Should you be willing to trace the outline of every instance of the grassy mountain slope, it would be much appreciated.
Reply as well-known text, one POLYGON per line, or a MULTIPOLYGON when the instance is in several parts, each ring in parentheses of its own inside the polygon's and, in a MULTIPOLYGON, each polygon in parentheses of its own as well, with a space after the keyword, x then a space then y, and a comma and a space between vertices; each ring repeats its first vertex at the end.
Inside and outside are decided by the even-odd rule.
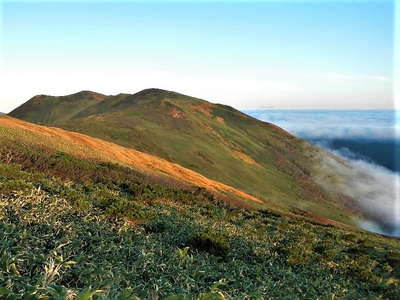
POLYGON ((0 299, 89 299, 92 293, 95 299, 221 299, 343 299, 396 299, 400 297, 400 241, 365 232, 352 228, 320 223, 286 213, 276 213, 269 209, 251 210, 235 207, 219 200, 210 192, 169 176, 162 176, 147 167, 135 168, 133 164, 112 157, 112 152, 101 152, 101 141, 55 128, 48 128, 2 117, 0 125, 0 299))
MULTIPOLYGON (((343 203, 350 200, 331 192, 327 192, 318 185, 314 179, 316 161, 321 154, 320 150, 273 125, 252 118, 228 106, 213 104, 203 100, 164 90, 148 89, 132 95, 124 94, 108 97, 72 115, 68 110, 60 119, 47 122, 47 124, 86 134, 155 155, 179 164, 220 182, 230 185, 274 205, 288 207, 319 214, 337 220, 350 223, 349 213, 343 211, 343 203)), ((40 123, 45 119, 40 116, 41 111, 50 109, 41 107, 29 111, 30 121, 40 123), (38 110, 38 117, 34 117, 38 110)), ((21 118, 21 108, 18 108, 9 115, 21 118)), ((50 110, 49 115, 55 115, 50 110)))
POLYGON ((12 114, 16 117, 27 121, 45 124, 51 123, 57 121, 67 120, 73 117, 81 111, 105 99, 105 95, 100 94, 88 91, 83 91, 78 93, 66 96, 57 97, 42 95, 35 96, 18 108, 18 111, 14 111, 12 114))
MULTIPOLYGON (((54 128, 46 127, 29 123, 8 117, 0 117, 0 130, 3 145, 23 144, 29 147, 44 147, 47 149, 62 151, 80 158, 98 161, 106 161, 120 164, 131 167, 139 172, 153 177, 157 177, 164 181, 169 181, 187 185, 202 187, 217 195, 219 198, 223 198, 240 206, 246 206, 259 207, 264 205, 260 200, 252 196, 234 188, 207 178, 193 171, 154 156, 131 149, 126 148, 101 140, 80 134, 66 131, 58 128, 54 128)), ((10 156, 14 153, 11 151, 10 156)))

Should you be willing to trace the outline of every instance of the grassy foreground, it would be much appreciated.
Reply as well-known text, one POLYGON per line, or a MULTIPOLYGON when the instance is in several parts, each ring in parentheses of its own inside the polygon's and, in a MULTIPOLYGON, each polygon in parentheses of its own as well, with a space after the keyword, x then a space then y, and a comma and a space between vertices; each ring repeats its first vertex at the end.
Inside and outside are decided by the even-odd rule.
POLYGON ((366 298, 398 299, 400 295, 400 241, 368 233, 325 225, 266 211, 258 211, 235 208, 217 200, 204 189, 162 181, 115 164, 78 159, 65 153, 43 148, 1 143, 0 151, 0 299, 254 299, 357 299, 366 298))

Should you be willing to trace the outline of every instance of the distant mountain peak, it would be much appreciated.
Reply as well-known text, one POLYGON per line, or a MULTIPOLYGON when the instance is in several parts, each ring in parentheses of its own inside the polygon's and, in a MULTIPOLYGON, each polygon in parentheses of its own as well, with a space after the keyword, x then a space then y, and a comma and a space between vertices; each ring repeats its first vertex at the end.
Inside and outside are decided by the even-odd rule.
POLYGON ((43 124, 49 124, 56 121, 65 120, 69 119, 76 115, 81 111, 91 106, 101 102, 108 97, 107 96, 96 92, 84 90, 76 93, 64 96, 54 96, 41 94, 33 97, 25 103, 13 110, 9 115, 18 118, 33 122, 34 121, 43 124))
POLYGON ((82 97, 91 98, 95 99, 102 100, 106 97, 107 97, 106 95, 99 93, 87 90, 84 90, 79 92, 65 96, 63 96, 64 98, 71 97, 82 97))
POLYGON ((83 90, 81 91, 70 95, 100 95, 104 96, 104 94, 98 93, 93 91, 87 90, 83 90))
POLYGON ((87 90, 85 90, 71 94, 62 96, 58 96, 48 95, 42 94, 36 95, 29 100, 30 101, 39 100, 47 98, 52 98, 57 99, 62 98, 64 99, 80 97, 90 98, 97 99, 103 99, 108 96, 103 94, 87 90))
POLYGON ((140 91, 132 95, 137 96, 155 96, 172 95, 178 95, 180 94, 172 91, 156 88, 149 88, 140 91))
POLYGON ((50 97, 52 96, 41 94, 37 95, 36 95, 32 97, 29 101, 39 100, 49 97, 50 97))
POLYGON ((159 93, 170 92, 170 91, 158 88, 146 88, 148 89, 144 89, 137 93, 159 93))

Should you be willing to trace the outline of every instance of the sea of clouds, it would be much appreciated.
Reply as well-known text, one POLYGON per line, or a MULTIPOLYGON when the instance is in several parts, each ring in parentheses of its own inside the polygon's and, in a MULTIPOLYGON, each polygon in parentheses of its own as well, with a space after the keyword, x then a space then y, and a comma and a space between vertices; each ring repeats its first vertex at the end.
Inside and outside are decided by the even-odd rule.
POLYGON ((373 139, 386 140, 400 139, 400 113, 390 110, 250 110, 245 112, 254 117, 261 120, 273 123, 283 128, 296 135, 306 139, 316 139, 320 138, 327 139, 341 138, 358 139, 373 139))
MULTIPOLYGON (((359 221, 359 226, 370 231, 400 237, 400 112, 385 110, 298 110, 252 110, 244 112, 258 119, 276 124, 284 129, 321 147, 346 160, 350 168, 346 167, 334 160, 327 158, 323 163, 323 167, 333 169, 345 179, 339 186, 342 193, 351 197, 356 200, 359 206, 370 219, 359 221)), ((319 182, 329 188, 329 183, 322 180, 319 182)))

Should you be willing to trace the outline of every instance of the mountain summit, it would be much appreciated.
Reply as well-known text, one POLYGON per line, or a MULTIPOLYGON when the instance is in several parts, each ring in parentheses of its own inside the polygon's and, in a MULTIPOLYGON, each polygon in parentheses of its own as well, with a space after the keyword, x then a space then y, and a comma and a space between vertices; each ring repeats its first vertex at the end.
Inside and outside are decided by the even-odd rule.
POLYGON ((106 96, 101 94, 89 91, 82 91, 77 93, 65 96, 55 97, 57 96, 39 95, 35 96, 12 112, 9 114, 23 120, 44 124, 49 124, 58 121, 71 119, 82 110, 104 100, 106 96))

